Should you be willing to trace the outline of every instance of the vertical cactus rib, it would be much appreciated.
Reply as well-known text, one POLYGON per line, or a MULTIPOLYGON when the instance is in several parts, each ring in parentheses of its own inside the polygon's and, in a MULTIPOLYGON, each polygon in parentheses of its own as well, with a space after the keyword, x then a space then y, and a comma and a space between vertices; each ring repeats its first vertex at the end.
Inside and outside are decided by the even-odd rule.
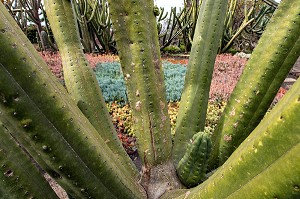
POLYGON ((247 198, 300 198, 300 193, 299 189, 300 185, 300 125, 299 121, 300 115, 300 79, 292 87, 272 110, 261 122, 247 138, 219 169, 207 180, 200 185, 182 194, 179 198, 228 198, 232 199, 247 198))
POLYGON ((1 85, 0 83, 1 96, 4 100, 0 101, 5 108, 0 111, 11 115, 16 123, 22 124, 23 131, 15 131, 15 135, 20 142, 37 160, 47 171, 70 190, 71 194, 79 198, 85 197, 102 198, 145 198, 145 194, 143 188, 135 181, 134 176, 130 176, 128 173, 121 169, 121 163, 108 147, 105 142, 88 120, 77 107, 71 97, 59 83, 51 73, 43 60, 36 52, 32 45, 13 20, 3 5, 0 2, 0 41, 1 45, 0 52, 1 85))
POLYGON ((55 39, 57 43, 62 60, 64 73, 64 77, 68 92, 71 94, 81 111, 82 111, 102 137, 110 148, 122 163, 125 168, 123 172, 130 172, 131 175, 138 176, 137 170, 123 148, 123 147, 117 136, 106 106, 104 99, 94 73, 86 59, 81 48, 80 38, 78 34, 77 27, 72 8, 70 2, 66 0, 46 0, 45 5, 48 18, 52 28, 55 39))
POLYGON ((129 101, 133 111, 133 118, 134 122, 133 127, 137 136, 139 153, 142 159, 145 164, 154 165, 160 164, 169 160, 171 156, 171 138, 164 84, 161 63, 155 17, 153 12, 154 6, 152 1, 120 0, 122 1, 109 1, 109 5, 111 10, 111 16, 115 32, 115 37, 122 67, 125 77, 129 101))
POLYGON ((185 153, 187 144, 194 134, 200 131, 204 130, 205 119, 212 75, 215 60, 224 24, 224 20, 226 12, 227 0, 206 0, 202 2, 199 16, 197 21, 197 25, 187 71, 184 88, 182 96, 178 115, 176 123, 175 136, 173 151, 174 164, 175 162, 176 166, 185 153))
MULTIPOLYGON (((3 84, 0 85, 1 97, 1 104, 0 108, 1 115, 0 119, 5 126, 10 129, 11 134, 18 140, 35 159, 42 168, 47 172, 52 175, 65 190, 74 197, 82 197, 86 196, 98 197, 105 194, 106 198, 109 198, 113 196, 102 184, 87 167, 64 139, 57 130, 32 101, 14 80, 6 70, 2 64, 0 64, 0 77, 3 84), (97 190, 91 193, 88 191, 81 191, 82 188, 92 190, 97 185, 97 190), (64 150, 64 154, 60 152, 64 150), (85 175, 85 179, 81 177, 85 175), (89 183, 92 179, 93 183, 89 183), (73 170, 77 167, 76 171, 73 170)), ((22 162, 21 158, 19 161, 22 162)))
POLYGON ((220 166, 228 158, 239 145, 251 132, 260 121, 269 107, 283 81, 300 54, 300 2, 295 0, 282 1, 279 6, 267 27, 245 68, 241 77, 233 92, 215 133, 213 135, 213 144, 212 155, 209 167, 212 169, 218 166, 218 158, 220 166))
POLYGON ((2 194, 0 192, 0 197, 9 199, 16 198, 14 199, 23 198, 45 198, 51 199, 58 198, 38 169, 33 165, 32 161, 28 155, 24 152, 16 141, 11 135, 14 130, 11 126, 3 123, 4 118, 3 117, 4 112, 0 111, 0 173, 0 187, 4 190, 2 194))
POLYGON ((115 33, 115 37, 123 73, 125 77, 128 94, 129 103, 133 111, 133 126, 137 141, 138 151, 143 163, 141 184, 145 187, 149 198, 159 198, 163 193, 169 189, 175 189, 183 186, 176 175, 176 171, 171 159, 171 151, 172 145, 170 124, 168 115, 164 81, 160 54, 158 40, 157 26, 154 13, 154 5, 152 0, 122 0, 118 1, 110 0, 109 5, 112 20, 115 33))

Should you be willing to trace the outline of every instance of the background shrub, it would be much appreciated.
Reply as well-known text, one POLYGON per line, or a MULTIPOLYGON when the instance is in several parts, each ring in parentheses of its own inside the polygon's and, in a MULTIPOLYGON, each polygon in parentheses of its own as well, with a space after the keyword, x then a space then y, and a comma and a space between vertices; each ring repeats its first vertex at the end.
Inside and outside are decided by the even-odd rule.
MULTIPOLYGON (((98 63, 95 68, 96 77, 101 88, 104 98, 106 102, 114 102, 116 101, 120 103, 127 103, 127 95, 125 83, 123 75, 121 68, 120 63, 116 62, 112 62, 110 63, 98 63)), ((165 80, 167 99, 170 102, 179 101, 182 93, 184 83, 184 79, 186 71, 186 66, 179 64, 173 64, 167 61, 163 62, 163 67, 165 80)))
POLYGON ((98 63, 95 68, 96 77, 101 88, 103 96, 106 102, 112 102, 116 101, 122 103, 127 103, 127 97, 126 88, 123 76, 123 74, 120 67, 121 67, 119 63, 117 62, 108 62, 106 63, 98 63))

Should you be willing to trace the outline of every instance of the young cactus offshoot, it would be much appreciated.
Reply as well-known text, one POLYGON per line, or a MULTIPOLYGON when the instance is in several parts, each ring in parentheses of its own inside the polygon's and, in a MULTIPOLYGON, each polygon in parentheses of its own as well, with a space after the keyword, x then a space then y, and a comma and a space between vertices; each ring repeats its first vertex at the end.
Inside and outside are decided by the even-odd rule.
POLYGON ((176 169, 177 169, 177 173, 179 178, 187 187, 191 187, 196 185, 205 180, 205 176, 207 168, 207 161, 209 157, 211 149, 211 141, 209 135, 203 132, 198 132, 200 133, 195 134, 191 140, 188 146, 185 154, 181 160, 180 160, 176 169))

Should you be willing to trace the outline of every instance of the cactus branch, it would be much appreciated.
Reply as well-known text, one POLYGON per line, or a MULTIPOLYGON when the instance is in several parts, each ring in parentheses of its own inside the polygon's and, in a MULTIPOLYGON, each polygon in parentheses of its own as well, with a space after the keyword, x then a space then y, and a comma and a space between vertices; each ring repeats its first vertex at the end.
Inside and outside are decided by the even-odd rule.
MULTIPOLYGON (((0 187, 5 189, 2 194, 0 190, 0 197, 9 199, 16 198, 47 198, 49 199, 58 198, 53 191, 50 186, 42 175, 38 168, 34 166, 28 154, 23 150, 19 144, 12 135, 17 130, 12 123, 8 121, 9 116, 8 116, 2 111, 0 113, 0 163, 1 167, 0 169, 1 173, 0 178, 0 187)), ((0 94, 2 99, 3 96, 0 89, 0 94)), ((1 106, 0 110, 2 110, 2 104, 0 106, 1 106)))
POLYGON ((200 185, 189 190, 183 190, 167 194, 163 199, 170 198, 175 199, 184 198, 186 199, 191 198, 203 199, 208 198, 244 198, 248 199, 261 197, 272 198, 297 198, 300 196, 299 192, 300 182, 299 173, 300 175, 300 127, 299 123, 300 113, 300 80, 297 81, 270 113, 269 113, 249 136, 232 155, 210 178, 200 185))
MULTIPOLYGON (((216 131, 213 135, 213 147, 211 160, 216 161, 218 155, 220 159, 220 164, 222 164, 257 125, 260 121, 269 107, 283 81, 300 54, 300 15, 299 17, 300 3, 296 0, 289 0, 281 3, 267 27, 264 34, 260 40, 245 68, 241 77, 232 94, 216 131), (289 15, 284 14, 289 12, 289 15), (231 138, 230 140, 225 138, 231 138)), ((216 162, 211 164, 211 169, 218 166, 216 162)))
POLYGON ((70 3, 65 0, 46 0, 45 3, 47 13, 57 44, 59 48, 63 63, 64 77, 68 91, 72 95, 74 100, 80 109, 90 121, 113 152, 119 156, 118 158, 126 165, 128 171, 134 176, 138 175, 137 171, 130 159, 123 148, 118 138, 110 117, 96 77, 85 57, 81 48, 80 40, 78 34, 68 34, 69 30, 75 33, 77 32, 76 23, 70 3))
MULTIPOLYGON (((81 195, 87 192, 89 196, 96 198, 108 197, 141 198, 145 196, 143 190, 135 181, 135 177, 123 169, 125 165, 118 160, 118 156, 111 151, 95 129, 88 120, 77 107, 73 100, 51 73, 45 63, 35 50, 26 37, 13 21, 11 17, 2 4, 0 4, 0 41, 1 45, 0 52, 1 72, 0 71, 1 79, 0 89, 5 100, 0 102, 6 105, 5 111, 15 115, 16 121, 21 123, 28 133, 20 133, 21 131, 16 131, 17 138, 26 149, 31 149, 30 153, 35 153, 35 157, 39 158, 38 163, 49 169, 52 174, 60 173, 62 183, 70 190, 81 195), (83 192, 79 191, 83 188, 83 192)), ((75 195, 79 198, 83 196, 75 195)))
POLYGON ((226 12, 223 8, 227 6, 227 1, 221 0, 216 1, 210 0, 202 1, 202 5, 197 23, 196 32, 194 37, 192 49, 185 80, 185 84, 178 115, 176 123, 175 136, 173 151, 173 157, 176 166, 185 153, 187 144, 194 134, 204 130, 205 118, 207 107, 209 92, 214 64, 215 59, 217 54, 217 50, 221 36, 226 12))

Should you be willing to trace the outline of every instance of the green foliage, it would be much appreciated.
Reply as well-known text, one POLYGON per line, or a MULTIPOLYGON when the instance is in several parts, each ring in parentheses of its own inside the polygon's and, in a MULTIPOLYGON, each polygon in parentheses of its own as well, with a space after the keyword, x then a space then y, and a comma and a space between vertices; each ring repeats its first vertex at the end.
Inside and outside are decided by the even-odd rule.
POLYGON ((215 130, 215 129, 222 114, 226 105, 226 102, 224 101, 217 101, 217 100, 214 102, 209 102, 208 105, 206 118, 206 122, 205 126, 204 131, 210 135, 212 135, 215 130))
POLYGON ((109 103, 107 104, 109 111, 109 112, 112 118, 112 122, 113 122, 116 128, 118 133, 123 133, 127 134, 131 136, 134 136, 134 131, 132 128, 133 121, 132 118, 132 111, 129 106, 129 104, 121 105, 118 103, 109 103))
POLYGON ((186 68, 184 65, 178 64, 173 64, 169 62, 163 62, 163 66, 165 82, 166 90, 167 101, 171 102, 180 101, 184 84, 184 81, 186 72, 186 68))
POLYGON ((32 44, 33 42, 33 44, 38 42, 37 36, 38 36, 37 30, 35 26, 31 25, 30 27, 29 25, 26 31, 27 38, 29 39, 32 44))
POLYGON ((196 133, 204 130, 205 124, 205 119, 209 97, 210 88, 215 61, 217 54, 217 50, 220 44, 220 39, 223 31, 226 9, 223 8, 227 6, 228 0, 210 0, 206 1, 203 1, 200 9, 193 41, 193 46, 190 55, 185 82, 178 115, 173 150, 173 159, 176 166, 183 156, 186 148, 186 144, 193 136, 196 133))
POLYGON ((173 54, 180 53, 181 52, 181 48, 175 45, 171 45, 164 47, 162 50, 163 53, 168 53, 173 54))
MULTIPOLYGON (((100 86, 102 90, 103 95, 106 102, 112 102, 116 101, 122 104, 129 102, 127 98, 127 93, 124 79, 123 74, 120 68, 120 64, 117 62, 113 62, 111 63, 101 63, 97 64, 95 69, 96 77, 100 86)), ((179 101, 181 97, 186 69, 184 65, 177 64, 173 64, 169 62, 164 62, 163 65, 164 74, 166 89, 167 100, 172 102, 179 101)))
MULTIPOLYGON (((112 120, 117 130, 117 132, 119 132, 127 134, 131 136, 135 136, 134 131, 132 127, 133 122, 132 117, 132 111, 129 106, 129 104, 127 104, 116 102, 112 102, 107 104, 112 120)), ((210 135, 214 132, 222 113, 223 113, 226 103, 225 101, 221 101, 215 102, 209 102, 207 111, 207 115, 206 120, 204 132, 210 135)), ((176 135, 175 134, 176 121, 178 113, 179 107, 180 102, 176 101, 174 102, 169 102, 168 105, 168 113, 170 117, 171 131, 172 136, 176 135)))
POLYGON ((103 96, 106 102, 112 102, 116 101, 124 104, 128 102, 125 83, 122 71, 121 72, 120 64, 117 62, 113 62, 111 63, 100 63, 96 65, 95 71, 96 77, 101 88, 103 96))

